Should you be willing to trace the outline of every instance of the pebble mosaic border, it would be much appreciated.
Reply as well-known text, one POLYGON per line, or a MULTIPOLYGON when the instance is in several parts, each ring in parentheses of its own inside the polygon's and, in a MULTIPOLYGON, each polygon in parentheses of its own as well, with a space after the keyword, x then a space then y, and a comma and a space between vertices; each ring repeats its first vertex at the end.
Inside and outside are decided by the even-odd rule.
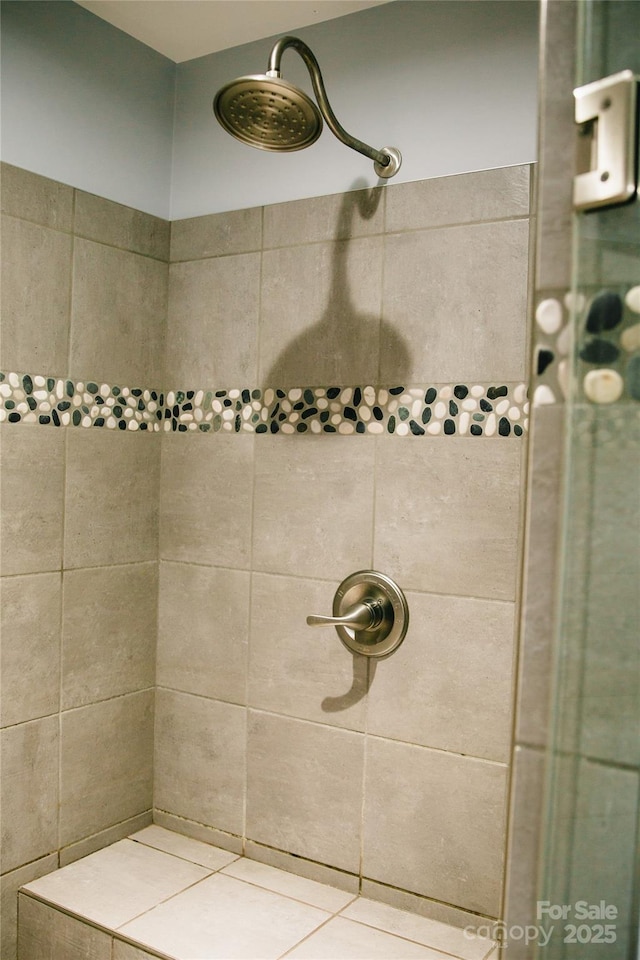
POLYGON ((640 286, 621 285, 612 289, 588 288, 559 295, 551 292, 542 295, 535 311, 536 327, 536 349, 533 397, 533 406, 561 402, 568 397, 571 386, 571 357, 575 352, 575 395, 577 400, 600 404, 610 404, 622 400, 640 401, 640 286), (571 318, 572 314, 576 317, 574 345, 571 318))
POLYGON ((148 432, 179 432, 281 434, 392 434, 398 436, 450 436, 521 437, 528 429, 529 404, 526 383, 462 384, 378 387, 370 386, 278 389, 184 390, 160 391, 10 372, 0 374, 0 421, 30 423, 60 427, 104 428, 148 432))

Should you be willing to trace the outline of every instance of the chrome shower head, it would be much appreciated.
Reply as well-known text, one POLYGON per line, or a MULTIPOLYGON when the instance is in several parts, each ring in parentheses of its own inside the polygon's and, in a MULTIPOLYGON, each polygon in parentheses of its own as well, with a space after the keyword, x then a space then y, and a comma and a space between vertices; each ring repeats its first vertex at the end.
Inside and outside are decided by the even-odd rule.
POLYGON ((296 37, 286 36, 277 41, 271 52, 267 74, 241 77, 223 86, 215 96, 213 107, 216 118, 226 131, 242 142, 264 150, 279 152, 295 151, 311 145, 321 135, 323 118, 336 137, 348 146, 373 160, 374 168, 380 177, 389 178, 400 169, 401 155, 395 147, 384 147, 378 151, 349 135, 339 123, 329 104, 317 60, 308 46, 296 37), (319 108, 301 89, 281 78, 280 62, 283 51, 289 47, 295 48, 308 67, 319 108))
POLYGON ((299 150, 311 145, 319 137, 322 130, 322 118, 316 106, 303 91, 279 77, 266 75, 252 75, 239 78, 222 87, 215 97, 214 104, 215 116, 223 127, 237 139, 252 146, 269 151, 284 152, 299 150))

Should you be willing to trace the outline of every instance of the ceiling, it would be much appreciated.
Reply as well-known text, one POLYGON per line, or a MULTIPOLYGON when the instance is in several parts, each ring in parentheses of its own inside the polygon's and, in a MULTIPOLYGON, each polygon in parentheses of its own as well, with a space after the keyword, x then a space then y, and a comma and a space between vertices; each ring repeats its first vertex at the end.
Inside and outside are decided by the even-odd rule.
POLYGON ((175 62, 181 62, 277 34, 282 34, 306 26, 335 18, 389 1, 385 0, 75 0, 83 7, 175 62))

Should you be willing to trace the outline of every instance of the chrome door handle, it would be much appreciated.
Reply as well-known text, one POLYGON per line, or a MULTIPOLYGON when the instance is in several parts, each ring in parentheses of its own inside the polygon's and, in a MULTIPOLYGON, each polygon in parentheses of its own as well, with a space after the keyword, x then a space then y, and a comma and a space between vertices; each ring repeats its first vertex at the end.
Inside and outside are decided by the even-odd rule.
POLYGON ((325 625, 350 627, 356 631, 362 631, 374 629, 379 626, 384 616, 384 605, 378 600, 366 598, 361 602, 356 603, 339 617, 311 615, 306 618, 308 626, 321 626, 325 625))

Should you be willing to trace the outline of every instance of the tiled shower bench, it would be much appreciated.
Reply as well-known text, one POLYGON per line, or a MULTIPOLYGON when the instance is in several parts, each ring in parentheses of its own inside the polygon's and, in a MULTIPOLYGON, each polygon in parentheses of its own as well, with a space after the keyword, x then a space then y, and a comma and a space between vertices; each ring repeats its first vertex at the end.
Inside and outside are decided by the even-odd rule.
POLYGON ((492 941, 466 935, 461 929, 390 907, 315 881, 308 880, 153 825, 23 887, 19 894, 19 960, 233 960, 277 960, 284 957, 312 960, 487 960, 497 958, 492 941))

